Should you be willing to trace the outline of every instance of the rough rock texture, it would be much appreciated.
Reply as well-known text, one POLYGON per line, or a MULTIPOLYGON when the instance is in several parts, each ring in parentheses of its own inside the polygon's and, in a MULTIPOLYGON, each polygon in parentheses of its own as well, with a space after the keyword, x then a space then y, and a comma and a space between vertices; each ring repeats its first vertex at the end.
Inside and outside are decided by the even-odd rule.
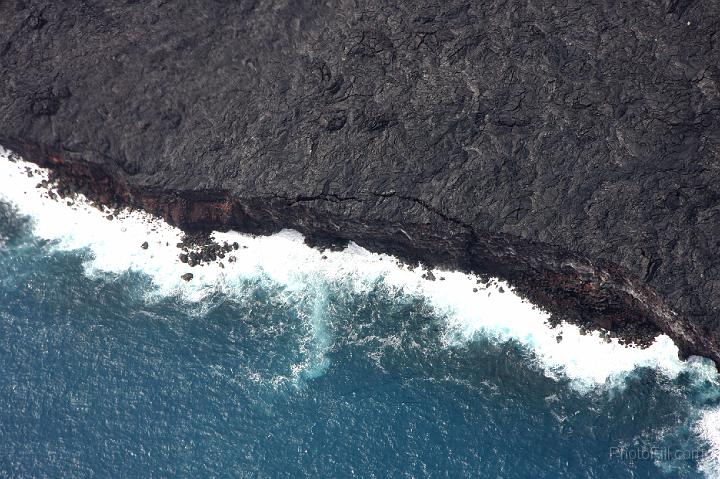
POLYGON ((351 240, 410 259, 503 276, 554 313, 617 331, 640 343, 660 331, 670 334, 685 353, 720 358, 720 4, 715 1, 441 1, 392 2, 387 0, 307 2, 247 0, 230 2, 42 1, 0 1, 0 143, 39 163, 55 167, 66 182, 108 201, 139 205, 188 229, 232 227, 261 233, 292 226, 321 243, 351 240))

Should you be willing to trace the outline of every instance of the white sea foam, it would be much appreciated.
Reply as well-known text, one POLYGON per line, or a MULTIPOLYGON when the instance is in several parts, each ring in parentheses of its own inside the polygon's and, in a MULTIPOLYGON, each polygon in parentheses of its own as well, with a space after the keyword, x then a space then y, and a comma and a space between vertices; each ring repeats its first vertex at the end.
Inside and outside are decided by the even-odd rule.
POLYGON ((707 477, 714 478, 720 477, 720 408, 709 409, 702 413, 701 417, 696 426, 696 431, 708 447, 708 452, 705 454, 700 463, 700 469, 707 477))
POLYGON ((459 272, 432 271, 439 280, 429 281, 422 278, 423 269, 410 270, 391 256, 372 253, 354 244, 340 252, 321 252, 305 245, 299 233, 287 230, 271 236, 258 237, 232 232, 213 234, 218 241, 238 242, 241 248, 233 253, 238 259, 233 263, 225 262, 223 270, 216 264, 192 268, 180 262, 175 244, 181 240, 181 231, 143 212, 124 212, 112 221, 106 218, 110 211, 102 212, 80 198, 71 208, 63 201, 52 200, 35 187, 47 174, 30 163, 7 161, 8 152, 0 152, 0 196, 15 204, 20 212, 34 218, 34 234, 53 241, 55 248, 66 250, 85 248, 93 253, 85 265, 88 274, 119 273, 130 270, 143 272, 151 277, 157 288, 148 294, 160 295, 179 294, 190 302, 197 302, 218 289, 230 294, 242 287, 243 279, 262 276, 282 285, 289 291, 307 291, 315 295, 312 311, 305 317, 313 344, 305 344, 307 361, 296 366, 292 374, 308 377, 320 374, 329 366, 324 354, 332 345, 332 339, 323 318, 323 309, 328 307, 327 299, 317 281, 342 281, 359 292, 370 289, 380 281, 387 287, 408 295, 421 296, 447 321, 442 340, 450 347, 462 347, 481 334, 501 341, 514 340, 530 349, 547 376, 570 378, 576 388, 585 390, 599 386, 622 384, 625 377, 639 367, 653 367, 672 378, 687 368, 706 371, 711 367, 704 361, 680 362, 677 357, 677 348, 667 336, 660 336, 650 348, 642 349, 620 345, 615 338, 607 344, 597 333, 583 335, 576 326, 565 324, 559 329, 551 329, 545 323, 547 315, 519 297, 501 280, 486 286, 477 284, 475 277, 459 272), (179 276, 191 270, 195 278, 189 282, 183 281, 179 276), (139 247, 145 240, 150 245, 146 250, 139 247), (562 329, 562 342, 555 339, 562 329))

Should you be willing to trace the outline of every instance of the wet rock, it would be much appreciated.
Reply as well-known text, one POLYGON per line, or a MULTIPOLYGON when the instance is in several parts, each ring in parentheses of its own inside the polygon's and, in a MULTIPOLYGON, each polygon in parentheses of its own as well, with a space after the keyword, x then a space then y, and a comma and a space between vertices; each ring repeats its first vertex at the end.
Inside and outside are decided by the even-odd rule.
POLYGON ((147 250, 149 247, 149 245, 147 241, 146 241, 142 243, 141 248, 147 250))
POLYGON ((182 263, 188 263, 189 259, 188 255, 185 253, 183 253, 179 255, 179 258, 182 263))
POLYGON ((232 255, 231 254, 228 258, 228 262, 231 263, 237 262, 236 261, 236 257, 232 255))
POLYGON ((181 277, 184 281, 188 282, 193 279, 194 275, 191 273, 186 273, 181 276, 181 277))
POLYGON ((427 279, 425 280, 435 281, 436 279, 435 275, 431 272, 433 271, 427 271, 426 273, 422 275, 422 278, 427 279))

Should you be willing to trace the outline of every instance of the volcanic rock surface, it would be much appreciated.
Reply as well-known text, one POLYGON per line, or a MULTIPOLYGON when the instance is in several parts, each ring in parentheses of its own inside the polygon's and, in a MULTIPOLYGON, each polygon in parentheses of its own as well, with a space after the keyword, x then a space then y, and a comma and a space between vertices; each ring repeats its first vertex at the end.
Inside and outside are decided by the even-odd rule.
POLYGON ((325 246, 353 242, 431 265, 502 276, 557 317, 618 332, 627 340, 645 344, 660 331, 674 337, 684 355, 699 354, 720 360, 720 5, 715 1, 457 1, 274 2, 258 0, 181 2, 176 1, 0 1, 0 143, 42 165, 52 167, 65 187, 82 191, 106 203, 139 206, 188 230, 235 229, 265 234, 287 226, 305 233, 311 243, 325 246))

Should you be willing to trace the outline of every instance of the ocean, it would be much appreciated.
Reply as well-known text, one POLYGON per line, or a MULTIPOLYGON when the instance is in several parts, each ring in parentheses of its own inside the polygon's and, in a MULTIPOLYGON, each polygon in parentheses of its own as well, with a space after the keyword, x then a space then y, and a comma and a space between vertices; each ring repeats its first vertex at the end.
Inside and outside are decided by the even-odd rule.
POLYGON ((648 349, 629 347, 568 325, 549 328, 546 313, 514 294, 510 286, 496 279, 486 284, 465 273, 433 270, 436 281, 423 280, 424 268, 411 268, 391 256, 369 252, 352 243, 345 251, 321 251, 306 246, 300 234, 290 230, 259 238, 235 232, 215 233, 217 241, 238 242, 237 262, 191 268, 177 260, 181 231, 143 213, 126 211, 111 220, 81 199, 70 205, 50 198, 35 185, 46 177, 44 171, 0 151, 0 477, 309 477, 675 478, 720 477, 720 380, 713 364, 700 358, 679 362, 675 345, 663 335, 648 349), (179 277, 190 270, 195 277, 187 283, 179 277))

